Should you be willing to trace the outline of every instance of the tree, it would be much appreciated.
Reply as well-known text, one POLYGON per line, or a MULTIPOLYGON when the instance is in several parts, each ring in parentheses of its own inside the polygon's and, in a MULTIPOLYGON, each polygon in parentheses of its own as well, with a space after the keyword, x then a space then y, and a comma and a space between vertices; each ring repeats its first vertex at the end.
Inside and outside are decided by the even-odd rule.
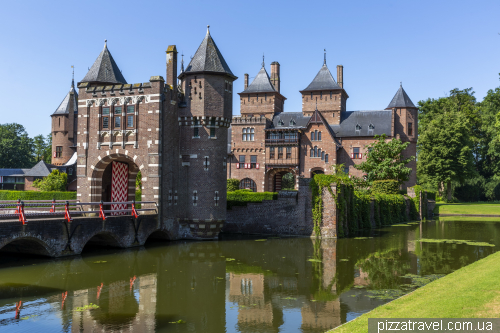
POLYGON ((55 169, 48 176, 43 179, 38 179, 33 182, 33 186, 40 189, 42 191, 66 191, 67 181, 68 175, 65 173, 61 173, 59 170, 55 169))
POLYGON ((0 125, 0 168, 28 168, 33 166, 33 140, 29 138, 23 126, 15 123, 7 124, 0 125))
POLYGON ((38 162, 43 159, 45 162, 47 152, 48 144, 45 137, 42 135, 38 135, 33 138, 33 142, 34 156, 35 162, 38 162))
POLYGON ((44 156, 43 158, 46 163, 50 164, 52 161, 52 135, 50 132, 46 137, 46 146, 43 155, 44 156))
POLYGON ((446 184, 447 190, 447 199, 451 200, 452 196, 451 181, 457 181, 461 182, 475 175, 474 160, 472 152, 473 143, 471 139, 471 133, 468 119, 466 114, 462 113, 456 102, 451 100, 444 104, 445 112, 437 114, 427 124, 425 130, 420 132, 418 144, 418 166, 419 172, 426 176, 428 180, 436 185, 446 184))
POLYGON ((405 159, 402 154, 409 144, 409 142, 404 143, 399 139, 394 138, 388 141, 387 140, 387 136, 384 134, 375 136, 376 142, 366 146, 369 151, 366 161, 360 164, 355 166, 355 168, 366 173, 366 179, 368 182, 372 182, 376 180, 395 180, 401 183, 408 180, 412 170, 411 168, 405 166, 405 165, 416 158, 413 155, 405 159))
POLYGON ((289 172, 282 176, 282 189, 285 190, 294 190, 295 186, 295 178, 293 173, 289 172))

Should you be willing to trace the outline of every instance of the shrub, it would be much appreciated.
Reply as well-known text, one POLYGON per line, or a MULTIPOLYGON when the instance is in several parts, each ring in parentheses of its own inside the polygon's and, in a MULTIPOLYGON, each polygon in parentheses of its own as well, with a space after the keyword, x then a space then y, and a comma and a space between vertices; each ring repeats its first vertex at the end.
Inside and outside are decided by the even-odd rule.
POLYGON ((477 177, 475 178, 469 179, 462 183, 456 186, 454 190, 454 197, 458 200, 462 202, 473 202, 482 201, 486 200, 485 191, 485 187, 486 183, 484 177, 477 177))
POLYGON ((51 191, 47 192, 35 191, 18 191, 0 190, 0 200, 17 200, 19 199, 24 201, 27 200, 76 200, 76 192, 71 192, 51 191))
POLYGON ((235 191, 227 192, 227 208, 230 209, 234 206, 245 206, 249 203, 259 203, 265 200, 276 200, 278 197, 278 193, 272 192, 254 192, 250 190, 237 190, 235 191))
MULTIPOLYGON (((135 199, 136 203, 138 201, 142 201, 142 190, 139 188, 137 188, 135 194, 135 199)), ((142 205, 141 204, 137 204, 136 207, 136 209, 140 209, 142 205)))
POLYGON ((485 196, 488 201, 495 201, 500 200, 500 181, 499 181, 492 180, 485 184, 485 196))
POLYGON ((46 178, 36 180, 33 182, 33 186, 40 189, 40 190, 45 192, 52 191, 66 191, 67 181, 68 175, 65 173, 61 173, 58 169, 54 169, 46 178))
POLYGON ((229 178, 231 179, 227 179, 227 190, 228 192, 237 191, 239 188, 240 180, 236 179, 229 178))
POLYGON ((389 194, 399 194, 399 182, 395 180, 376 180, 378 181, 373 181, 372 185, 371 190, 374 193, 389 194))

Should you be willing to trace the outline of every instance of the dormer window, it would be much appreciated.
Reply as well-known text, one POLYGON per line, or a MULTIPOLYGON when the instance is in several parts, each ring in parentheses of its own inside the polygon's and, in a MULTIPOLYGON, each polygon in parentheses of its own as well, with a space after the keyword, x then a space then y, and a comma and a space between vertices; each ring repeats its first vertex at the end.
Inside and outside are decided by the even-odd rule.
POLYGON ((374 125, 372 124, 369 125, 369 130, 374 130, 374 125))
POLYGON ((356 128, 355 126, 356 131, 360 131, 361 130, 361 126, 358 124, 356 124, 356 128))
POLYGON ((296 125, 296 124, 295 120, 291 119, 293 120, 290 120, 290 126, 292 126, 296 125))
POLYGON ((284 121, 283 120, 279 120, 278 123, 279 126, 284 126, 284 121))

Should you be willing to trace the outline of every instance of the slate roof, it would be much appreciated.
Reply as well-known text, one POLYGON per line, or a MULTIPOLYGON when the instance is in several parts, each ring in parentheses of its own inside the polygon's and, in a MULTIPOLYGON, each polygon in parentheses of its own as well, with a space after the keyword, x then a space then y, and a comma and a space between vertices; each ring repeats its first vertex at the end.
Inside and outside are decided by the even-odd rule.
POLYGON ((52 171, 52 170, 57 169, 57 166, 46 163, 42 160, 42 161, 38 162, 34 167, 25 172, 24 176, 47 177, 52 171))
POLYGON ((66 166, 70 166, 74 164, 76 164, 77 158, 77 152, 74 152, 74 153, 70 159, 63 165, 66 166))
POLYGON ((395 108, 400 107, 411 107, 415 108, 415 106, 403 88, 401 84, 397 92, 388 106, 387 109, 395 108))
POLYGON ((78 95, 74 88, 74 81, 72 81, 72 84, 70 90, 65 97, 62 102, 53 114, 69 114, 70 110, 77 114, 78 110, 78 95))
POLYGON ((310 117, 304 116, 302 112, 284 112, 274 116, 272 123, 272 128, 287 129, 292 129, 305 128, 309 121, 310 117), (283 125, 279 124, 281 120, 283 125))
POLYGON ((302 90, 305 91, 328 90, 342 89, 336 82, 333 77, 325 62, 316 76, 306 89, 302 90))
POLYGON ((342 113, 342 117, 340 125, 329 125, 336 137, 358 137, 380 135, 384 134, 391 135, 392 114, 392 110, 379 110, 375 111, 350 111, 342 113), (356 130, 356 124, 362 127, 358 130, 356 130), (373 125, 373 129, 370 129, 370 125, 373 125))
POLYGON ((209 31, 207 28, 207 33, 204 39, 193 57, 183 73, 180 75, 190 72, 212 72, 225 73, 233 77, 235 77, 231 71, 211 36, 209 31))
POLYGON ((264 66, 263 66, 260 70, 257 75, 252 82, 243 92, 244 93, 252 93, 271 92, 275 92, 274 86, 272 84, 270 80, 270 78, 264 66))
POLYGON ((112 83, 116 83, 127 84, 126 80, 121 73, 117 65, 107 47, 107 43, 105 42, 104 48, 84 78, 81 82, 95 82, 112 83))
POLYGON ((7 168, 5 169, 0 169, 0 176, 4 176, 2 177, 9 176, 23 176, 25 172, 29 170, 30 169, 11 169, 7 168))

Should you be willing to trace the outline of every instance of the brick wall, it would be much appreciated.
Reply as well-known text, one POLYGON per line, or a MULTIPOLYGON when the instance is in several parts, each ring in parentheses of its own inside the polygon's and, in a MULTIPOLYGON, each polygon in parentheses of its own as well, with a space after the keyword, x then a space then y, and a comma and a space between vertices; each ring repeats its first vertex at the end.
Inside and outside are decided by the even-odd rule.
POLYGON ((227 211, 227 220, 222 232, 229 233, 255 234, 278 235, 296 235, 311 236, 313 230, 312 226, 311 193, 309 186, 310 179, 299 179, 299 191, 292 196, 286 191, 276 200, 266 200, 261 203, 250 203, 244 207, 235 207, 227 211))

